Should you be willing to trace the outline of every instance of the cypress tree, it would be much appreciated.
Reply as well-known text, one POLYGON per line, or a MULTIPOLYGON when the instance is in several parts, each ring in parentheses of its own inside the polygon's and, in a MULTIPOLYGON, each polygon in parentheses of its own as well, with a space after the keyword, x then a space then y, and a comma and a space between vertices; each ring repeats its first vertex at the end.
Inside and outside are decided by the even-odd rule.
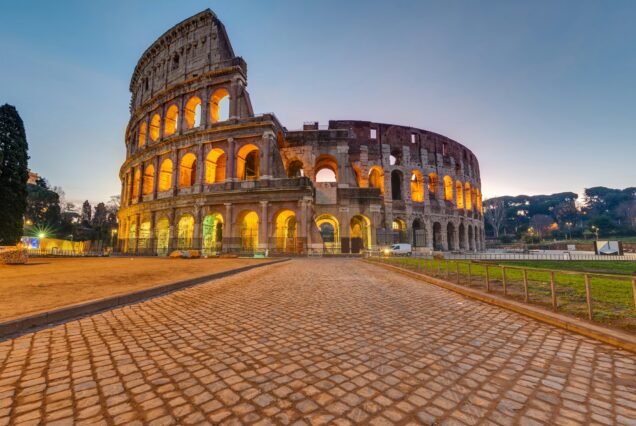
POLYGON ((0 107, 0 245, 12 245, 19 241, 23 230, 23 219, 26 208, 27 199, 28 161, 28 146, 23 122, 14 106, 6 104, 0 107))

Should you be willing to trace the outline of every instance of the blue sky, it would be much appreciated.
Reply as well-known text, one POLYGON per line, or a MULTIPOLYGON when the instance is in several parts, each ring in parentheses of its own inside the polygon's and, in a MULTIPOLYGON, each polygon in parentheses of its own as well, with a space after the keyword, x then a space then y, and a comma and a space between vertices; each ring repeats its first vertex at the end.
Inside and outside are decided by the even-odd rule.
POLYGON ((128 118, 129 78, 140 55, 158 36, 178 22, 208 7, 224 22, 236 53, 248 62, 250 94, 256 113, 274 112, 288 129, 299 128, 304 120, 325 123, 330 119, 358 119, 409 125, 442 133, 471 147, 480 161, 484 196, 551 193, 601 185, 613 187, 636 186, 636 2, 632 1, 421 1, 163 1, 24 1, 3 4, 0 20, 0 102, 16 105, 25 122, 33 170, 65 189, 69 200, 103 201, 120 192, 118 172, 125 155, 123 135, 128 118))

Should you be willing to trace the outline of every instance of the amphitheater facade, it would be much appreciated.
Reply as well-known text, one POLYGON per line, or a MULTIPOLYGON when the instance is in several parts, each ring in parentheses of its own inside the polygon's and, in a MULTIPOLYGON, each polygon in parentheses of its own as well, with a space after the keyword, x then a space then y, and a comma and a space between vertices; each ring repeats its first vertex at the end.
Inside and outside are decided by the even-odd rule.
POLYGON ((177 249, 193 249, 209 255, 224 252, 310 253, 315 252, 354 253, 399 242, 411 243, 416 250, 481 250, 485 245, 479 166, 476 156, 462 144, 430 131, 404 126, 361 121, 333 120, 324 128, 317 123, 305 123, 302 130, 287 130, 273 114, 254 114, 247 89, 247 62, 235 55, 224 26, 211 10, 206 10, 170 28, 142 54, 131 79, 131 116, 126 132, 126 159, 119 172, 122 185, 119 233, 120 248, 127 252, 163 255, 177 249))

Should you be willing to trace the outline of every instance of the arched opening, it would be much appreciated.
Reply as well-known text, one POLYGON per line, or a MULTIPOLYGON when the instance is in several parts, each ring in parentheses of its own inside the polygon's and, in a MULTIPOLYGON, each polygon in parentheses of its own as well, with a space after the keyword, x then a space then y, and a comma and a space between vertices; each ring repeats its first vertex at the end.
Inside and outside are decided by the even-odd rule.
POLYGON ((213 124, 221 121, 225 121, 229 119, 229 102, 230 100, 228 91, 225 89, 217 89, 213 94, 210 101, 210 120, 213 124))
POLYGON ((290 178, 295 178, 304 176, 304 171, 303 164, 301 160, 296 159, 290 162, 289 162, 287 170, 287 176, 290 178))
POLYGON ((471 186, 469 182, 465 182, 465 205, 467 210, 472 210, 471 188, 471 186))
POLYGON ((433 225, 433 246, 434 250, 439 251, 443 251, 444 249, 442 241, 442 227, 440 223, 436 221, 433 225))
POLYGON ((183 188, 192 186, 196 180, 196 159, 195 155, 191 153, 187 153, 181 160, 179 172, 179 186, 183 188))
POLYGON ((474 249, 474 234, 473 227, 469 225, 468 228, 468 238, 469 250, 473 251, 474 249))
POLYGON ((247 144, 240 148, 237 155, 237 175, 240 180, 258 180, 260 173, 260 151, 254 144, 247 144))
POLYGON ((399 218, 397 218, 392 221, 392 230, 394 233, 394 243, 407 243, 406 228, 406 222, 399 218))
POLYGON ((413 237, 412 243, 413 247, 426 247, 426 230, 420 219, 415 218, 412 225, 413 237))
POLYGON ((145 121, 141 123, 139 128, 138 145, 140 147, 144 146, 146 142, 147 127, 147 123, 145 121))
POLYGON ((329 182, 338 182, 338 166, 337 161, 334 156, 329 155, 325 154, 318 157, 316 161, 314 169, 315 169, 316 182, 328 183, 329 182))
POLYGON ((462 184, 458 179, 456 182, 456 199, 457 207, 458 209, 462 209, 464 208, 463 195, 463 188, 462 184))
POLYGON ((153 191, 155 174, 154 165, 149 165, 144 169, 143 184, 143 192, 142 190, 143 195, 150 195, 153 191))
POLYGON ((350 227, 351 253, 358 253, 362 250, 371 248, 371 222, 365 215, 356 215, 351 218, 350 227))
POLYGON ((455 227, 453 223, 449 222, 447 225, 447 239, 448 249, 451 251, 456 250, 455 243, 455 227))
POLYGON ((147 254, 151 248, 151 226, 150 221, 145 221, 140 224, 139 231, 139 236, 137 246, 138 252, 141 254, 147 254))
POLYGON ((135 201, 139 196, 139 187, 140 183, 141 175, 139 168, 136 168, 134 173, 133 182, 132 193, 132 197, 135 201))
POLYGON ((155 234, 157 255, 164 255, 168 254, 169 247, 170 231, 170 224, 168 218, 162 218, 156 223, 155 230, 155 234))
POLYGON ((185 119, 187 128, 190 129, 200 126, 201 122, 201 100, 198 96, 194 96, 189 98, 186 104, 185 109, 185 119))
POLYGON ((438 178, 437 173, 433 172, 428 175, 428 184, 429 198, 434 199, 436 199, 438 183, 438 178))
POLYGON ((453 202, 453 181, 451 177, 449 176, 445 176, 444 179, 444 187, 445 201, 453 202))
POLYGON ((202 251, 205 256, 214 255, 220 253, 222 249, 223 231, 223 219, 222 214, 216 213, 205 216, 202 227, 202 251))
POLYGON ((173 104, 167 109, 165 118, 164 131, 164 136, 168 136, 172 135, 177 131, 178 125, 178 107, 173 104))
POLYGON ((391 173, 391 180, 392 200, 403 200, 402 193, 402 173, 398 170, 393 170, 391 173))
POLYGON ((318 227, 323 243, 323 250, 326 252, 337 252, 340 248, 340 242, 339 221, 333 216, 328 214, 324 214, 317 217, 315 221, 317 227, 318 227))
POLYGON ((380 188, 380 195, 384 194, 384 172, 379 166, 375 166, 371 168, 369 175, 369 187, 376 188, 380 188))
POLYGON ((465 227, 463 223, 462 222, 459 226, 459 249, 464 250, 467 248, 466 243, 466 232, 465 227))
POLYGON ((184 249, 190 249, 193 247, 192 242, 193 242, 194 226, 194 217, 190 214, 185 214, 179 218, 177 229, 177 249, 183 250, 184 249))
POLYGON ((159 186, 158 191, 161 192, 167 191, 171 189, 172 185, 173 165, 171 159, 167 159, 162 162, 160 167, 159 182, 159 186))
POLYGON ((255 252, 258 248, 259 217, 255 211, 244 211, 239 215, 237 223, 239 228, 238 236, 240 234, 241 242, 241 250, 245 252, 255 252))
POLYGON ((471 192, 471 199, 476 208, 478 208, 477 199, 477 192, 475 187, 472 187, 471 192))
POLYGON ((159 137, 160 133, 160 129, 161 119, 160 115, 157 113, 152 116, 150 124, 149 134, 152 141, 157 141, 159 137))
POLYGON ((221 182, 225 181, 226 171, 226 157, 225 152, 219 148, 215 148, 209 152, 206 158, 205 169, 206 175, 205 182, 208 184, 212 184, 221 182))
POLYGON ((403 154, 401 149, 393 149, 390 154, 389 161, 390 165, 401 165, 402 163, 402 156, 403 154))
POLYGON ((127 251, 130 252, 134 252, 136 251, 137 243, 137 227, 136 223, 132 223, 129 227, 128 236, 128 244, 127 251))
POLYGON ((412 172, 410 183, 411 191, 411 200, 414 202, 424 202, 424 187, 423 176, 417 169, 412 172))
POLYGON ((281 211, 276 215, 275 224, 275 246, 277 250, 285 252, 297 252, 297 224, 296 215, 292 210, 286 209, 281 211))

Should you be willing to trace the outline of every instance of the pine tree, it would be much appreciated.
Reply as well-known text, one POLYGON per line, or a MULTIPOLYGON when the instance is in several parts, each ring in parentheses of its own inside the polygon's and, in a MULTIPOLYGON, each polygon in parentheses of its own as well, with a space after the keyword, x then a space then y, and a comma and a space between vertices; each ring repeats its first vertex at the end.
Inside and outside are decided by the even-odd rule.
POLYGON ((22 237, 24 214, 26 209, 27 197, 28 164, 28 146, 23 122, 14 106, 6 104, 0 107, 0 245, 13 245, 22 237))
POLYGON ((90 226, 92 215, 92 208, 88 200, 85 200, 85 201, 82 206, 81 220, 84 225, 89 226, 90 226))

